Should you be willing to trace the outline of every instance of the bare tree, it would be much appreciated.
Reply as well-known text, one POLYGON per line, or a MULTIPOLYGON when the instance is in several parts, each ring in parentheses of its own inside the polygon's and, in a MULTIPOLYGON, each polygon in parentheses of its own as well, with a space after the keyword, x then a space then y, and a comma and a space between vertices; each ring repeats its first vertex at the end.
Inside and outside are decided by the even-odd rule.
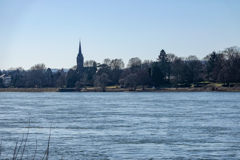
POLYGON ((100 87, 100 91, 104 91, 102 92, 106 91, 106 86, 110 81, 110 79, 109 79, 107 74, 105 73, 100 74, 102 75, 97 75, 95 78, 94 85, 98 90, 100 87))
POLYGON ((103 64, 107 65, 109 68, 111 64, 111 59, 107 58, 105 60, 104 58, 103 64))
POLYGON ((44 74, 46 70, 46 68, 44 64, 37 64, 31 67, 29 72, 28 73, 27 83, 29 87, 41 87, 45 85, 46 79, 44 74))
POLYGON ((117 70, 125 68, 124 67, 124 63, 122 59, 114 59, 110 62, 110 66, 112 70, 117 69, 117 70))
POLYGON ((130 68, 141 67, 142 62, 140 58, 136 57, 132 58, 131 58, 128 63, 127 67, 130 68))
POLYGON ((84 67, 93 67, 94 66, 96 62, 93 60, 88 60, 84 62, 84 67))
POLYGON ((125 87, 126 86, 131 88, 131 90, 135 91, 138 85, 138 77, 136 73, 132 74, 129 74, 124 80, 125 87))

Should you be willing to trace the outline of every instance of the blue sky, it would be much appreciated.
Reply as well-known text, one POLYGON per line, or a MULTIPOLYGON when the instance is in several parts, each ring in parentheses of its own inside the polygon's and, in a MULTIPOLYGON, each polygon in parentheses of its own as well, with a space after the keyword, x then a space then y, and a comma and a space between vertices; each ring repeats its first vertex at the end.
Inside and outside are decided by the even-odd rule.
POLYGON ((240 0, 124 0, 30 0, 0 0, 0 70, 19 67, 27 69, 36 64, 43 63, 48 67, 53 68, 70 68, 76 65, 76 58, 78 51, 79 40, 81 37, 82 50, 85 60, 94 60, 100 63, 106 58, 122 58, 126 66, 130 58, 134 57, 138 57, 142 60, 156 60, 162 48, 168 53, 173 53, 180 57, 186 57, 190 55, 196 55, 200 60, 214 50, 218 51, 233 46, 240 46, 240 0))

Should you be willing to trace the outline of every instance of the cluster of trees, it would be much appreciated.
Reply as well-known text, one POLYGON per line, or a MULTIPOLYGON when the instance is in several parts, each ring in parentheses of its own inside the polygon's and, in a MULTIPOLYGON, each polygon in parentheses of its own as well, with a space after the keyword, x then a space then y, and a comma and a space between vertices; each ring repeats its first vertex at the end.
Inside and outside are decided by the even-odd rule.
POLYGON ((173 54, 168 54, 162 49, 156 61, 147 60, 143 61, 137 57, 130 59, 125 69, 123 59, 105 59, 101 65, 92 60, 84 63, 84 71, 79 71, 76 65, 66 73, 62 70, 53 73, 49 67, 47 70, 44 64, 38 64, 32 67, 29 71, 25 71, 20 68, 8 72, 7 74, 12 76, 11 86, 16 87, 70 87, 68 88, 76 87, 77 89, 84 88, 87 86, 93 86, 104 90, 107 85, 114 85, 131 88, 133 91, 139 86, 141 86, 143 90, 145 87, 173 86, 190 86, 190 84, 200 85, 198 84, 204 81, 224 83, 229 86, 229 83, 240 82, 240 49, 237 47, 231 47, 222 51, 216 52, 215 51, 206 56, 203 60, 199 60, 196 56, 189 56, 185 58, 178 57, 173 54))
POLYGON ((63 70, 63 69, 56 72, 57 73, 52 73, 51 69, 49 67, 48 70, 44 64, 36 64, 27 71, 23 70, 21 67, 16 69, 12 69, 7 71, 4 71, 0 72, 2 74, 6 74, 9 76, 11 76, 11 80, 10 87, 16 87, 21 88, 25 87, 28 88, 39 87, 37 88, 46 87, 64 87, 66 84, 66 74, 63 70))

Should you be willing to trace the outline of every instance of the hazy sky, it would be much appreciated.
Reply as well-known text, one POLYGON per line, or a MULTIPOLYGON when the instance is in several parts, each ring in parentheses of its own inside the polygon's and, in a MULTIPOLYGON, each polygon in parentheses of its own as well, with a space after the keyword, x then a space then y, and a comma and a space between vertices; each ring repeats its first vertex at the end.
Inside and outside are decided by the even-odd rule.
POLYGON ((35 64, 42 63, 51 68, 70 68, 76 65, 76 58, 78 51, 79 38, 81 38, 82 46, 82 50, 85 60, 94 60, 101 64, 104 58, 122 58, 126 66, 130 58, 134 57, 138 57, 142 60, 156 60, 162 48, 168 53, 173 53, 180 57, 186 57, 190 55, 195 55, 200 59, 215 50, 222 50, 228 47, 235 46, 240 46, 240 0, 50 0, 0 0, 0 70, 12 68, 21 67, 28 69, 35 64))

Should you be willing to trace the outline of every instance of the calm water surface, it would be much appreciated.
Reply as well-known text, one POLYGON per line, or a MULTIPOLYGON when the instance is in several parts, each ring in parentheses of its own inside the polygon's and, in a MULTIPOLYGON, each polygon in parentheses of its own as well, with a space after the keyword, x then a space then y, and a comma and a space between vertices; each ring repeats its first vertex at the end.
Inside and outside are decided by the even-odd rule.
POLYGON ((0 93, 0 139, 2 142, 2 147, 1 159, 11 158, 17 141, 21 141, 23 134, 28 132, 29 120, 30 118, 30 126, 28 140, 25 153, 26 158, 32 159, 34 154, 37 140, 37 158, 41 159, 47 147, 47 142, 51 127, 50 153, 49 158, 54 159, 154 159, 240 159, 240 93, 199 92, 183 93, 173 93, 168 93, 0 93))

